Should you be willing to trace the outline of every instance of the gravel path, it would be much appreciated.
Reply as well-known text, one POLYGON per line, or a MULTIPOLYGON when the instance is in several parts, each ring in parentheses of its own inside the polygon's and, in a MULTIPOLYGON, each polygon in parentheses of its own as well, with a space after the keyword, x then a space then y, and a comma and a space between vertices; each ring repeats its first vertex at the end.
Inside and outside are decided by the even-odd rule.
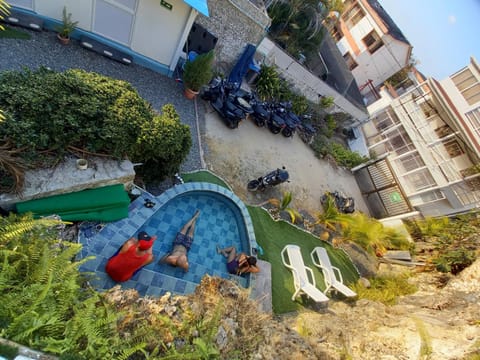
MULTIPOLYGON (((47 31, 37 32, 26 30, 31 36, 31 40, 5 39, 0 39, 0 70, 20 70, 24 68, 36 69, 41 66, 45 66, 57 71, 62 71, 72 68, 78 68, 102 74, 110 77, 127 81, 133 85, 142 97, 152 104, 153 108, 160 111, 162 106, 167 103, 173 104, 180 116, 182 123, 189 125, 192 133, 192 148, 187 158, 181 166, 181 171, 186 172, 200 169, 202 164, 200 154, 196 123, 195 103, 185 98, 183 94, 183 86, 166 76, 137 65, 125 65, 114 61, 81 47, 78 41, 73 40, 68 46, 61 45, 56 37, 56 33, 47 31)), ((170 186, 168 179, 166 183, 149 186, 149 191, 156 194, 162 191, 164 187, 170 186)), ((203 111, 203 107, 199 106, 199 111, 203 111)), ((204 116, 200 112, 199 117, 204 116)))

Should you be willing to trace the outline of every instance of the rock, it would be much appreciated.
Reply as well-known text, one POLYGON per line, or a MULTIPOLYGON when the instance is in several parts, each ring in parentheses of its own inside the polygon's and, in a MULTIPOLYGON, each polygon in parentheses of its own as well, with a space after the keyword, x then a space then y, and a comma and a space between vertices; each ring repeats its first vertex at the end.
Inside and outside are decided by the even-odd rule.
POLYGON ((348 242, 350 243, 342 243, 340 246, 349 256, 354 264, 357 268, 359 272, 361 277, 371 278, 377 273, 378 267, 378 261, 375 256, 370 254, 354 243, 348 242))
POLYGON ((363 285, 366 288, 370 288, 371 286, 370 282, 367 278, 363 277, 360 277, 358 281, 359 281, 359 283, 363 285))

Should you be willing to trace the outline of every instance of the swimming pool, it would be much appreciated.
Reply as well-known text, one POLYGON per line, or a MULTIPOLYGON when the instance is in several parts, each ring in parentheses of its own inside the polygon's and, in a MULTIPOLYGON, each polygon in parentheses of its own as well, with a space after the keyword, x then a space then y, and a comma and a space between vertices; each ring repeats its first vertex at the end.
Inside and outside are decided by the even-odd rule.
POLYGON ((203 276, 207 274, 231 279, 246 287, 252 284, 249 276, 238 277, 228 274, 224 257, 216 253, 216 245, 223 247, 234 245, 240 251, 256 255, 257 247, 252 223, 246 207, 240 199, 228 189, 209 183, 186 183, 172 188, 157 197, 142 195, 130 204, 129 218, 107 224, 98 234, 84 234, 79 238, 83 246, 81 257, 96 255, 95 259, 87 262, 80 267, 81 271, 94 272, 96 276, 90 283, 99 290, 108 289, 117 284, 105 274, 105 265, 109 257, 129 238, 136 235, 141 230, 158 237, 153 248, 155 261, 142 269, 130 280, 121 284, 123 288, 136 288, 141 295, 161 295, 168 291, 180 294, 187 294, 193 292, 203 276), (201 212, 196 225, 193 244, 188 254, 190 268, 187 274, 181 269, 158 263, 158 259, 171 250, 173 240, 176 234, 191 217, 198 208, 201 212), (152 208, 144 207, 146 197, 156 204, 152 208))

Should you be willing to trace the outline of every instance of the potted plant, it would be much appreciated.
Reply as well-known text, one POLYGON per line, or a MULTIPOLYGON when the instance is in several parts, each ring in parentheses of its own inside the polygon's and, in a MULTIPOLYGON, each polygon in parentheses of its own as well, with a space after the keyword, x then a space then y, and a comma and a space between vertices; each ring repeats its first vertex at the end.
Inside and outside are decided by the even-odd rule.
POLYGON ((70 35, 78 24, 78 21, 72 21, 71 16, 72 18, 72 13, 67 13, 66 6, 64 6, 63 11, 62 21, 62 25, 61 25, 57 28, 58 32, 57 36, 61 43, 65 45, 69 43, 70 39, 70 35))
POLYGON ((190 99, 193 99, 198 93, 203 85, 207 84, 213 76, 213 69, 212 69, 214 58, 214 54, 213 49, 207 53, 202 54, 198 55, 195 59, 186 62, 183 75, 183 80, 185 88, 185 96, 190 99))

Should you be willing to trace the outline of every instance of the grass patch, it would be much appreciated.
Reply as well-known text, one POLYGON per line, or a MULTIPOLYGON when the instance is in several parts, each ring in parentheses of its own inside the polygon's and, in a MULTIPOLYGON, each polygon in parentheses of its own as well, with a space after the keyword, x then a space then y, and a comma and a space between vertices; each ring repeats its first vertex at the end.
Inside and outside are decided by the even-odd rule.
POLYGON ((191 173, 181 174, 182 179, 183 177, 184 182, 206 182, 215 184, 226 188, 230 190, 232 189, 222 180, 209 171, 205 171, 203 170, 201 171, 193 172, 191 173))
POLYGON ((27 32, 17 29, 8 26, 4 26, 4 31, 0 31, 0 38, 19 39, 28 40, 32 37, 27 32))
MULTIPOLYGON (((354 266, 348 257, 342 250, 336 249, 312 235, 297 228, 289 223, 282 221, 277 222, 272 219, 267 211, 259 207, 247 206, 253 223, 257 243, 263 248, 264 252, 260 258, 272 264, 272 300, 273 310, 277 315, 298 310, 301 305, 311 305, 311 300, 299 297, 295 302, 290 299, 294 292, 292 273, 283 264, 280 253, 286 244, 295 244, 301 247, 304 261, 306 265, 312 268, 318 288, 325 289, 322 272, 314 266, 310 257, 310 252, 317 246, 322 246, 326 248, 331 260, 332 264, 340 269, 346 284, 355 283, 358 279, 358 274, 354 266)), ((181 175, 185 182, 209 182, 231 189, 228 185, 209 171, 200 171, 181 175)))
POLYGON ((421 343, 420 350, 419 359, 428 359, 432 353, 432 349, 431 338, 425 327, 425 325, 421 319, 415 318, 414 320, 421 339, 421 343))
POLYGON ((272 219, 266 210, 258 207, 247 206, 253 223, 256 239, 259 244, 264 250, 264 254, 260 258, 271 263, 272 267, 272 303, 274 312, 278 314, 299 310, 299 305, 307 305, 311 304, 309 299, 304 299, 300 297, 294 302, 290 299, 294 292, 293 280, 291 272, 283 264, 280 253, 286 244, 295 244, 301 247, 304 263, 313 270, 317 287, 322 290, 325 288, 321 271, 313 265, 310 254, 314 247, 319 246, 326 248, 331 260, 333 266, 337 266, 342 273, 343 278, 346 284, 355 283, 358 279, 358 273, 349 258, 342 250, 336 249, 309 233, 305 232, 286 222, 282 221, 277 222, 272 219))
POLYGON ((417 291, 417 287, 414 285, 408 282, 409 275, 406 273, 400 275, 377 276, 377 277, 370 279, 371 288, 367 288, 360 283, 355 284, 352 288, 358 295, 359 299, 363 298, 381 302, 386 305, 394 305, 396 302, 398 297, 401 296, 411 294, 417 291))

